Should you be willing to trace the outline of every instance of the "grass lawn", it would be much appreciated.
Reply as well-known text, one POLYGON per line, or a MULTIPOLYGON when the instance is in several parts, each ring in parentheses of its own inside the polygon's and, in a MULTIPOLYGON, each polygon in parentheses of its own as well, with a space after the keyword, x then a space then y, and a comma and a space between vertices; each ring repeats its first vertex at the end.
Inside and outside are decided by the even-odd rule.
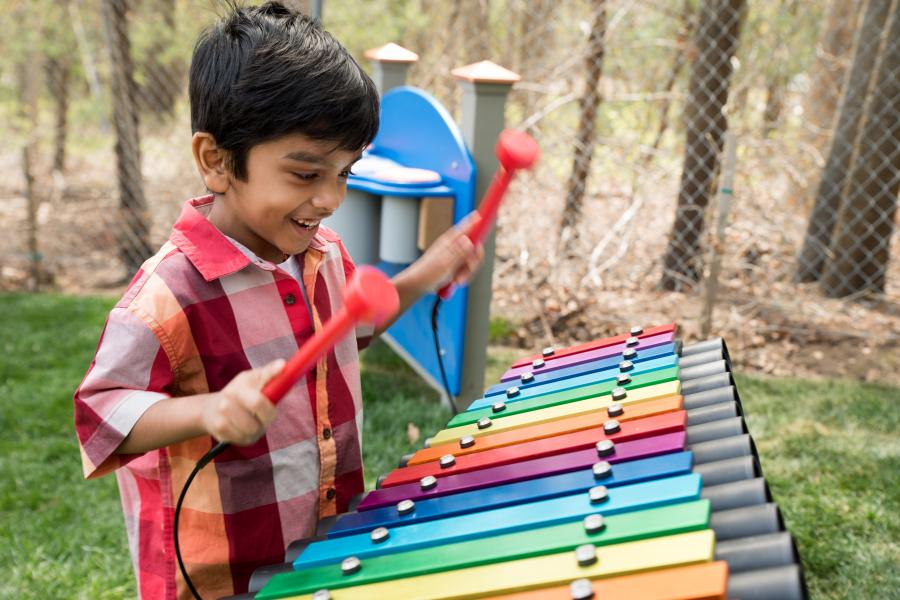
MULTIPOLYGON (((71 396, 91 357, 111 300, 54 296, 0 295, 0 477, 4 483, 0 495, 0 598, 130 598, 135 592, 114 478, 84 483, 72 425, 71 396)), ((799 543, 813 598, 885 598, 900 591, 900 389, 840 380, 810 381, 743 376, 738 381, 751 431, 759 447, 765 474, 799 543)), ((413 422, 425 438, 445 424, 450 414, 435 404, 436 395, 381 343, 364 354, 363 385, 366 401, 365 461, 369 483, 395 465, 399 456, 422 444, 409 444, 406 425, 413 422)), ((492 382, 519 351, 492 349, 488 378, 492 382)))

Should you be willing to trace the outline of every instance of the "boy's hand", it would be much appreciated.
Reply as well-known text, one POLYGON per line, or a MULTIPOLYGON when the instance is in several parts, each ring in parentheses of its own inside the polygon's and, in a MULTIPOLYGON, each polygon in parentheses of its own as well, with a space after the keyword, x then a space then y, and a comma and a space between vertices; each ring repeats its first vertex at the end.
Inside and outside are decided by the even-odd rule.
POLYGON ((228 442, 243 446, 252 444, 262 436, 268 426, 277 417, 277 409, 262 392, 263 387, 284 368, 285 360, 278 359, 260 368, 241 372, 219 392, 210 395, 205 404, 203 411, 203 424, 207 432, 220 442, 228 442))
POLYGON ((477 213, 472 213, 456 226, 443 233, 409 269, 410 273, 421 293, 434 292, 446 284, 462 285, 466 284, 481 264, 484 254, 483 248, 480 244, 476 246, 467 236, 466 233, 478 217, 477 213))
POLYGON ((466 234, 479 216, 474 211, 457 225, 442 234, 421 257, 391 280, 397 290, 401 306, 396 316, 380 324, 375 330, 375 336, 389 328, 396 318, 410 307, 424 294, 437 291, 446 284, 465 285, 477 270, 483 260, 484 252, 481 244, 475 245, 466 234))

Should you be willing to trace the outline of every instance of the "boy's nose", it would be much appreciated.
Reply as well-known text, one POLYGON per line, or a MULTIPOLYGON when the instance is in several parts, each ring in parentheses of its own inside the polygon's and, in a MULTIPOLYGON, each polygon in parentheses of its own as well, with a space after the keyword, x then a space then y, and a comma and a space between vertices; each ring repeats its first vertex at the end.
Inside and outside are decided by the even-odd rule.
POLYGON ((312 203, 316 208, 333 212, 340 206, 344 196, 343 190, 336 187, 328 186, 322 186, 317 191, 312 200, 312 203))

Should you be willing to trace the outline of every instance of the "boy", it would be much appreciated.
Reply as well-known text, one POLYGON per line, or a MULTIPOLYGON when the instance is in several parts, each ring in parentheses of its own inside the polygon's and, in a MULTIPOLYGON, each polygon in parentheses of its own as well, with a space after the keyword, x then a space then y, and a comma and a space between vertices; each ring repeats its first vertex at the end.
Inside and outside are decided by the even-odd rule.
MULTIPOLYGON (((358 352, 373 333, 361 331, 340 341, 275 407, 261 394, 262 387, 339 306, 342 289, 355 267, 337 236, 319 223, 342 203, 350 169, 378 129, 378 97, 373 84, 343 47, 313 21, 273 2, 255 8, 237 8, 200 37, 194 51, 190 74, 193 157, 210 195, 187 201, 167 243, 145 263, 109 317, 92 364, 75 395, 75 419, 86 478, 116 471, 139 593, 145 598, 191 597, 176 564, 172 536, 174 504, 193 465, 219 440, 234 444, 199 474, 186 498, 179 527, 181 552, 192 582, 205 599, 243 592, 255 568, 281 561, 288 542, 314 534, 318 519, 346 510, 349 499, 363 490, 360 438, 362 412, 358 352)), ((482 257, 458 228, 444 234, 416 263, 394 278, 403 309, 449 280, 464 284, 482 257)))

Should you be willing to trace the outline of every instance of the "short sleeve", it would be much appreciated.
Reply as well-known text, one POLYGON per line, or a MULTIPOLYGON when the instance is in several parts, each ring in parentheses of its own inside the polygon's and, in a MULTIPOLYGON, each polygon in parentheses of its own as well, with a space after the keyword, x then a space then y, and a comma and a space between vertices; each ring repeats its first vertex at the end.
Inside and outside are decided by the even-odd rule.
POLYGON ((159 401, 170 396, 173 380, 171 365, 156 335, 147 324, 127 308, 117 307, 110 313, 94 358, 83 381, 74 394, 74 415, 76 431, 80 446, 85 478, 98 477, 113 471, 140 455, 117 455, 116 450, 146 410, 159 401))
MULTIPOLYGON (((360 351, 366 348, 371 342, 374 336, 374 326, 371 324, 358 323, 355 330, 358 348, 360 351)), ((341 254, 343 270, 345 277, 345 281, 349 281, 355 271, 355 264, 346 248, 341 240, 337 238, 337 241, 341 254)))

